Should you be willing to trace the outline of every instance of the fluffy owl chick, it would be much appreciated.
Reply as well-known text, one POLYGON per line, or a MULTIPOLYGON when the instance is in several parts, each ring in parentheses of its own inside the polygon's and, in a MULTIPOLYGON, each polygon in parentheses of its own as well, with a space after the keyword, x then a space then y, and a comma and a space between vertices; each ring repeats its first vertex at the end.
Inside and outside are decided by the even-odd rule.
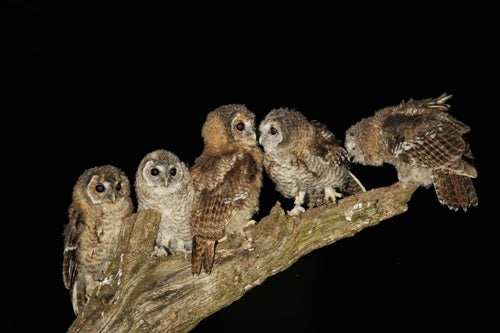
POLYGON ((270 177, 276 185, 276 189, 286 197, 295 199, 295 207, 287 214, 297 215, 304 211, 302 205, 306 199, 311 207, 316 205, 317 196, 321 195, 323 203, 334 202, 344 194, 352 194, 365 191, 364 187, 356 177, 349 171, 350 165, 347 153, 334 136, 324 125, 316 121, 308 121, 300 112, 283 108, 271 110, 259 126, 260 136, 259 141, 264 148, 264 166, 270 177))
POLYGON ((135 185, 139 211, 149 209, 157 211, 162 215, 156 240, 157 252, 164 254, 176 252, 190 253, 192 247, 191 220, 192 206, 195 194, 189 170, 185 163, 181 162, 175 154, 165 150, 156 150, 146 155, 141 162, 137 170, 135 185))
POLYGON ((399 181, 412 182, 427 187, 433 184, 439 201, 450 208, 456 210, 461 207, 465 212, 470 205, 477 206, 478 200, 471 178, 477 178, 477 170, 468 162, 474 158, 467 142, 462 136, 470 130, 468 126, 450 116, 448 111, 450 107, 446 102, 451 96, 444 94, 435 99, 413 100, 379 110, 371 117, 365 118, 350 128, 346 134, 345 145, 353 161, 361 164, 378 166, 387 163, 394 165, 397 169, 399 181))
POLYGON ((64 244, 63 277, 65 287, 69 289, 73 308, 76 315, 80 313, 90 297, 95 295, 96 289, 105 278, 104 274, 116 251, 116 247, 121 227, 127 217, 133 213, 133 206, 130 196, 129 180, 125 174, 114 166, 107 165, 101 167, 97 167, 86 170, 79 178, 73 190, 72 201, 69 210, 69 222, 64 229, 64 244))
POLYGON ((202 129, 202 136, 204 140, 204 149, 191 169, 191 173, 196 194, 192 218, 193 246, 192 257, 192 274, 199 274, 203 266, 205 272, 210 273, 213 265, 216 241, 222 238, 225 234, 242 233, 245 226, 252 222, 251 218, 258 209, 258 200, 262 182, 262 153, 257 145, 254 120, 255 115, 242 105, 226 105, 218 108, 208 114, 202 129))

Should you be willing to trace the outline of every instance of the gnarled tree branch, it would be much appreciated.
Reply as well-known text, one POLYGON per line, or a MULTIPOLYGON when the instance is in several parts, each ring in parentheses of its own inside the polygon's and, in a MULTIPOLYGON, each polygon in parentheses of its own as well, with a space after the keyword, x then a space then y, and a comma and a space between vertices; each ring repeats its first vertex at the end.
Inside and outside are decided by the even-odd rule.
POLYGON ((217 245, 215 264, 211 275, 192 276, 189 258, 179 255, 159 259, 151 256, 160 217, 152 211, 140 212, 133 216, 122 231, 118 253, 109 270, 113 273, 109 283, 102 286, 97 297, 91 299, 84 311, 70 327, 69 332, 187 332, 204 318, 237 300, 252 288, 260 284, 269 277, 289 267, 301 257, 314 250, 351 236, 365 228, 406 211, 408 202, 416 188, 410 184, 397 183, 391 186, 380 188, 340 200, 337 205, 329 205, 308 210, 298 218, 288 218, 277 202, 269 214, 254 227, 246 230, 246 237, 233 237, 217 245))

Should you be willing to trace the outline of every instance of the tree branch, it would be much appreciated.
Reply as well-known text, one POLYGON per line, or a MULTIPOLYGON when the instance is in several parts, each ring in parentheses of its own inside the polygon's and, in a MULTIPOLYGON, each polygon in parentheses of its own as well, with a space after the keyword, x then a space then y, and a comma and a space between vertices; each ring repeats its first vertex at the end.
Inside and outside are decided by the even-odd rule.
POLYGON ((410 184, 397 183, 392 185, 345 198, 338 203, 308 210, 298 218, 288 218, 278 202, 267 215, 254 227, 246 230, 246 237, 232 237, 217 245, 214 268, 211 275, 192 276, 189 258, 179 255, 162 258, 151 257, 159 219, 158 214, 148 211, 134 214, 123 230, 118 247, 119 251, 108 272, 114 272, 108 284, 102 286, 98 295, 90 301, 84 311, 69 328, 69 332, 186 332, 196 326, 201 320, 242 297, 247 291, 263 282, 269 277, 289 267, 301 257, 314 250, 333 243, 340 239, 352 236, 363 229, 406 211, 408 202, 417 187, 410 184))

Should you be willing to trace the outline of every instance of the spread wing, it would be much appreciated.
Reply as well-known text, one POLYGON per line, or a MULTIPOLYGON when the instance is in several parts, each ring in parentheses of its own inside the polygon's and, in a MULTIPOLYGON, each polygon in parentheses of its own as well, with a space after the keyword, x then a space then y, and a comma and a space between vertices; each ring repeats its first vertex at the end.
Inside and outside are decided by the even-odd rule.
POLYGON ((85 222, 83 217, 72 205, 69 210, 69 222, 65 228, 64 233, 64 247, 63 270, 63 278, 64 284, 67 289, 71 289, 76 279, 78 271, 78 266, 77 251, 82 230, 84 229, 85 222))
POLYGON ((192 222, 193 234, 216 240, 223 237, 225 227, 230 220, 234 211, 244 204, 244 201, 248 195, 250 188, 250 183, 259 172, 257 163, 250 153, 242 152, 232 151, 221 155, 205 157, 200 157, 191 170, 194 184, 197 194, 193 209, 192 222))
POLYGON ((390 113, 386 115, 382 123, 382 130, 386 139, 387 145, 391 153, 405 162, 427 168, 456 170, 461 168, 464 173, 475 173, 474 168, 461 160, 462 156, 472 157, 468 144, 462 136, 470 130, 468 126, 450 116, 447 112, 449 106, 443 102, 448 98, 440 97, 441 98, 418 101, 412 101, 401 104, 390 113))

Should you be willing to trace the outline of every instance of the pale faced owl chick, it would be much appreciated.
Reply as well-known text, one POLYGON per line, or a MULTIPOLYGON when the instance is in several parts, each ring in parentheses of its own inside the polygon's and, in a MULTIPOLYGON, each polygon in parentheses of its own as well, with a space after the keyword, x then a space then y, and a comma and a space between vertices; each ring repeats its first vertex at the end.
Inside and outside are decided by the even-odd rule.
POLYGON ((192 270, 193 274, 200 274, 202 266, 205 272, 210 273, 213 265, 216 241, 222 238, 225 234, 242 233, 245 226, 252 222, 251 218, 258 209, 258 200, 262 182, 262 152, 257 146, 254 121, 255 115, 242 105, 226 105, 218 108, 208 114, 202 129, 202 136, 204 140, 204 148, 202 153, 196 160, 191 170, 196 197, 193 209, 192 226, 193 237, 192 270))
POLYGON ((471 178, 477 178, 477 171, 469 162, 474 158, 467 142, 462 136, 471 130, 468 126, 455 119, 447 112, 450 107, 446 102, 451 96, 444 94, 435 99, 413 100, 379 110, 371 117, 365 118, 350 128, 346 134, 345 146, 355 162, 367 165, 381 166, 384 162, 394 165, 397 169, 399 181, 412 182, 427 187, 433 184, 439 201, 450 208, 456 210, 461 207, 465 212, 470 205, 477 206, 478 200, 471 178))
POLYGON ((364 187, 356 177, 349 171, 350 165, 347 153, 331 132, 322 124, 316 121, 309 121, 300 112, 283 108, 271 110, 259 126, 260 136, 259 141, 264 148, 264 165, 268 174, 276 185, 276 189, 286 197, 295 199, 295 205, 288 215, 297 215, 304 211, 302 205, 306 199, 309 206, 318 205, 317 197, 321 195, 322 203, 333 202, 344 194, 349 195, 365 191, 364 187))
POLYGON ((104 274, 109 264, 115 255, 117 243, 122 225, 128 216, 133 213, 133 206, 130 196, 130 188, 129 181, 126 175, 114 166, 107 165, 101 167, 97 167, 86 170, 79 178, 73 190, 72 201, 69 210, 69 222, 64 229, 64 244, 63 277, 65 287, 69 289, 73 308, 76 315, 80 313, 90 297, 94 295, 99 285, 105 278, 104 274))
POLYGON ((192 206, 195 193, 188 167, 174 154, 165 150, 156 150, 146 155, 141 162, 136 173, 135 189, 138 201, 138 210, 155 210, 162 215, 156 240, 157 252, 164 255, 176 252, 190 253, 192 247, 191 220, 192 206))

